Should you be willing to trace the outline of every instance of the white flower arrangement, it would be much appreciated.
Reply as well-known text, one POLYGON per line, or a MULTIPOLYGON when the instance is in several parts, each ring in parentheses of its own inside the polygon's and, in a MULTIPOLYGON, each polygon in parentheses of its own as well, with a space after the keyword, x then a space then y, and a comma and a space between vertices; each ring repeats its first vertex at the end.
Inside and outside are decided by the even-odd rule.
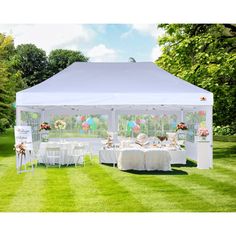
POLYGON ((57 129, 61 130, 66 128, 66 122, 62 120, 58 120, 56 121, 55 121, 54 125, 55 129, 57 129))

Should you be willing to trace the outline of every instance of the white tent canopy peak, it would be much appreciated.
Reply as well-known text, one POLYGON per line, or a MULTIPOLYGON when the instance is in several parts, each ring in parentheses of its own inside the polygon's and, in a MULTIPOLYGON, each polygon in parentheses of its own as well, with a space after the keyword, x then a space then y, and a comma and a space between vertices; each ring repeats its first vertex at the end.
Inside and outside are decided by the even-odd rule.
POLYGON ((213 94, 205 90, 183 80, 175 76, 160 68, 151 62, 140 62, 132 63, 128 62, 112 63, 76 62, 65 69, 39 84, 24 90, 17 93, 16 98, 16 106, 34 106, 75 105, 79 106, 105 105, 169 105, 213 105, 213 94))

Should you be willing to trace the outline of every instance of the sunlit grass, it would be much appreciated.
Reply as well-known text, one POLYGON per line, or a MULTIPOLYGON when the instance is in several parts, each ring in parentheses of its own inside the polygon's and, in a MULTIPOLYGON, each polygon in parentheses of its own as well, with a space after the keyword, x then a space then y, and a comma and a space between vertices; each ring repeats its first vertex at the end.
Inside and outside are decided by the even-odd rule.
POLYGON ((93 159, 92 164, 88 158, 85 167, 76 167, 72 166, 59 168, 55 167, 46 168, 42 165, 38 166, 33 173, 29 173, 17 174, 15 166, 15 156, 12 148, 14 140, 12 130, 8 130, 6 134, 0 136, 0 211, 21 212, 136 212, 157 212, 161 211, 174 212, 204 212, 229 212, 236 211, 236 143, 232 142, 214 142, 214 168, 210 170, 200 170, 195 167, 194 163, 188 162, 187 166, 174 165, 171 172, 123 172, 109 165, 99 165, 97 159, 93 159))

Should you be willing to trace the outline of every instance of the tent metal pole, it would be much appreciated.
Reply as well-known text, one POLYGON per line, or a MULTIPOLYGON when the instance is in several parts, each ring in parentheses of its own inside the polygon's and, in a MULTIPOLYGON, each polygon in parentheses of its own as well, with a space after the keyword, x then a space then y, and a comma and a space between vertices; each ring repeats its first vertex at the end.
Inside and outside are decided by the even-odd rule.
POLYGON ((16 107, 16 124, 17 126, 21 125, 21 107, 16 107))
POLYGON ((44 122, 45 122, 45 109, 43 108, 41 112, 41 123, 44 122))
POLYGON ((213 123, 213 114, 212 116, 213 110, 213 106, 207 106, 206 109, 206 128, 208 129, 209 133, 209 137, 210 153, 209 155, 211 166, 210 166, 212 169, 213 165, 213 127, 212 129, 213 123))
POLYGON ((112 108, 109 113, 108 122, 108 131, 111 132, 116 133, 113 138, 114 138, 115 143, 117 141, 118 129, 118 115, 115 109, 113 108, 112 108))
POLYGON ((184 112, 182 107, 181 112, 181 116, 180 119, 181 117, 181 122, 184 122, 184 112))

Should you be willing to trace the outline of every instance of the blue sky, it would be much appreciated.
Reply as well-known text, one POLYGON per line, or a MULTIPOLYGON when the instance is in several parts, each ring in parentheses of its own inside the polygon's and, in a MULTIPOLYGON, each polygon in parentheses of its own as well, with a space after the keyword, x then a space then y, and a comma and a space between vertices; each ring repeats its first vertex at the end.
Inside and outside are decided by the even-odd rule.
POLYGON ((33 43, 38 47, 44 49, 48 53, 53 49, 59 48, 77 50, 81 51, 90 58, 90 61, 107 61, 111 62, 120 61, 128 61, 129 57, 134 57, 138 61, 155 61, 161 53, 160 49, 157 43, 157 39, 163 32, 157 29, 157 26, 153 24, 88 24, 81 25, 75 24, 60 24, 54 25, 46 24, 8 25, 0 25, 0 32, 12 35, 14 37, 15 45, 27 43, 33 43))

